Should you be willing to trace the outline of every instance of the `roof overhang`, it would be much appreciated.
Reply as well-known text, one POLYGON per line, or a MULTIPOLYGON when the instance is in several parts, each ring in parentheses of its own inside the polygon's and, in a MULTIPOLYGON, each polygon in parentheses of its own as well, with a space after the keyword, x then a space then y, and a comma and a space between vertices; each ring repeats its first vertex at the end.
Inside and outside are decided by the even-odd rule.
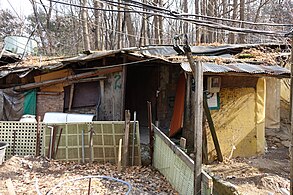
MULTIPOLYGON (((219 65, 215 63, 206 62, 202 62, 203 64, 203 70, 204 74, 209 75, 224 75, 253 76, 264 77, 262 76, 268 77, 289 78, 290 78, 290 71, 287 69, 276 65, 276 66, 255 65, 246 63, 237 63, 233 64, 219 65)), ((192 72, 190 65, 188 62, 182 62, 181 65, 182 69, 187 72, 190 73, 192 72)))

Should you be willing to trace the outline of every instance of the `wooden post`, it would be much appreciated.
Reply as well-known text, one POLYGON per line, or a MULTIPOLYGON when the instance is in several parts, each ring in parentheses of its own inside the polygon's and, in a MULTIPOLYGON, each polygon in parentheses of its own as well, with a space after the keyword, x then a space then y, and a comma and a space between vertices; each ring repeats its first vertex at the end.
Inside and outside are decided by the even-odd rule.
POLYGON ((208 94, 204 93, 204 101, 203 106, 204 104, 204 109, 207 119, 211 133, 214 144, 216 151, 218 160, 221 162, 223 161, 223 157, 221 151, 217 136, 214 125, 209 108, 208 107, 207 99, 207 95, 208 94))
POLYGON ((37 116, 37 125, 36 140, 36 156, 40 156, 40 125, 41 117, 39 116, 37 116))
POLYGON ((186 139, 182 137, 180 139, 180 147, 184 149, 186 149, 186 139))
MULTIPOLYGON (((62 134, 63 128, 60 129, 60 130, 58 139, 57 144, 54 155, 54 159, 56 159, 59 146, 62 134)), ((57 135, 57 130, 56 133, 57 135)))
POLYGON ((195 103, 194 114, 195 118, 194 125, 194 151, 195 155, 194 164, 194 194, 201 194, 201 183, 202 161, 202 126, 203 104, 203 78, 202 63, 197 61, 196 65, 192 56, 191 50, 188 44, 187 38, 187 34, 186 37, 185 44, 183 48, 188 59, 195 81, 195 103))
POLYGON ((71 84, 70 90, 69 103, 68 111, 70 112, 72 107, 73 100, 74 96, 74 84, 71 84))
POLYGON ((196 62, 198 63, 193 65, 195 70, 194 77, 195 75, 195 109, 194 113, 195 118, 194 137, 194 142, 195 158, 194 163, 195 161, 194 173, 195 181, 194 179, 194 184, 195 194, 201 194, 201 182, 202 162, 202 125, 203 105, 203 82, 202 63, 200 62, 196 62))
POLYGON ((290 33, 291 43, 291 75, 290 92, 290 112, 291 126, 290 131, 291 129, 291 139, 290 152, 289 150, 290 156, 290 194, 292 195, 293 193, 293 124, 292 126, 293 120, 293 113, 292 115, 293 109, 293 32, 290 33))
POLYGON ((121 157, 122 149, 122 139, 119 140, 119 144, 118 159, 118 170, 119 174, 121 171, 121 159, 122 155, 121 157))
POLYGON ((124 142, 124 146, 123 157, 124 157, 123 161, 123 165, 124 167, 128 166, 129 162, 129 137, 130 121, 130 112, 129 110, 125 110, 125 129, 124 142))
POLYGON ((152 115, 151 102, 147 102, 148 114, 148 120, 149 134, 150 150, 151 165, 153 162, 153 154, 154 148, 153 150, 154 144, 154 130, 152 124, 152 115))

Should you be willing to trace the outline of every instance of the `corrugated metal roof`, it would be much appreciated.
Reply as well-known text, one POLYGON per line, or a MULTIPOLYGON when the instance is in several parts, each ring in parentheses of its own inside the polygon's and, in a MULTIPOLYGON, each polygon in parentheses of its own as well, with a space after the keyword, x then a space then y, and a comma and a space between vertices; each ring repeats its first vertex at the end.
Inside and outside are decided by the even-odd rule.
MULTIPOLYGON (((209 46, 192 46, 190 47, 193 55, 217 56, 221 55, 225 55, 233 53, 238 53, 242 51, 243 49, 252 48, 260 45, 258 44, 231 44, 233 45, 229 45, 209 46)), ((148 46, 140 50, 143 54, 151 55, 170 56, 176 56, 177 52, 173 49, 173 47, 169 45, 170 46, 148 46)), ((183 47, 179 45, 179 47, 183 52, 183 47)))
POLYGON ((87 61, 99 59, 104 57, 112 55, 120 52, 120 50, 112 50, 108 51, 103 51, 95 52, 91 54, 87 55, 85 54, 70 58, 62 60, 63 63, 69 62, 70 63, 74 62, 87 61))
MULTIPOLYGON (((213 63, 205 63, 204 61, 203 66, 203 72, 206 73, 225 73, 234 72, 239 73, 260 74, 265 74, 277 76, 282 75, 286 77, 290 77, 290 72, 288 69, 280 67, 281 66, 273 66, 255 65, 244 63, 230 64, 224 65, 220 65, 213 63)), ((188 72, 192 72, 190 66, 188 62, 184 62, 180 64, 184 71, 188 72)))

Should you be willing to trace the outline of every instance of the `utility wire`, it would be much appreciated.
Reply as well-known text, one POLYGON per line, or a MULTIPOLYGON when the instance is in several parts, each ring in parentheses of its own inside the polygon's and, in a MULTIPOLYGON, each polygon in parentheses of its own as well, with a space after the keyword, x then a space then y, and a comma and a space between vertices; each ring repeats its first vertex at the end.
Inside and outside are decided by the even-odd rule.
MULTIPOLYGON (((120 31, 115 30, 106 28, 104 27, 98 26, 102 29, 107 30, 118 33, 119 34, 125 35, 126 36, 139 37, 138 35, 131 34, 120 31)), ((79 21, 83 21, 83 20, 76 16, 73 15, 69 16, 79 21)), ((54 9, 53 10, 59 13, 65 13, 63 12, 62 12, 57 9, 52 8, 54 9)), ((141 37, 142 38, 146 38, 152 40, 158 40, 158 39, 146 37, 141 37)), ((99 25, 91 24, 91 25, 96 27, 99 25)), ((166 35, 170 35, 171 34, 165 33, 166 35)), ((35 3, 39 4, 38 2, 35 3)), ((95 8, 90 8, 93 9, 95 8)), ((105 3, 104 1, 103 3, 105 3)), ((74 7, 76 7, 75 5, 74 7)), ((112 13, 112 10, 111 11, 112 13)))
MULTIPOLYGON (((204 18, 209 19, 225 21, 231 22, 244 23, 242 24, 256 25, 275 26, 283 26, 292 27, 293 25, 293 24, 286 24, 268 23, 256 23, 248 21, 237 20, 233 19, 221 18, 219 17, 209 16, 198 14, 181 13, 163 8, 161 7, 151 5, 133 0, 127 0, 127 2, 132 2, 130 3, 135 4, 143 6, 160 11, 168 12, 174 14, 175 14, 178 16, 184 16, 184 17, 188 16, 192 16, 204 18)), ((100 1, 113 2, 119 4, 128 4, 129 6, 129 3, 125 3, 126 1, 124 3, 122 2, 117 2, 109 0, 102 0, 100 1)))
MULTIPOLYGON (((267 31, 252 29, 241 28, 237 28, 221 24, 219 24, 212 22, 204 20, 193 19, 191 18, 183 17, 179 14, 175 12, 171 12, 167 14, 155 12, 142 11, 132 10, 115 10, 111 9, 95 8, 68 3, 59 1, 51 0, 47 0, 57 3, 72 6, 89 9, 104 11, 119 12, 125 12, 140 13, 152 15, 161 16, 167 18, 178 20, 187 21, 191 22, 197 25, 213 28, 217 29, 221 29, 233 32, 252 33, 267 35, 272 36, 283 36, 287 33, 286 32, 272 31, 267 31)), ((133 2, 132 0, 128 0, 129 2, 133 2)), ((159 8, 163 10, 165 9, 163 8, 159 8)), ((168 10, 164 10, 168 12, 170 11, 168 10)), ((106 0, 101 0, 104 1, 106 0)))

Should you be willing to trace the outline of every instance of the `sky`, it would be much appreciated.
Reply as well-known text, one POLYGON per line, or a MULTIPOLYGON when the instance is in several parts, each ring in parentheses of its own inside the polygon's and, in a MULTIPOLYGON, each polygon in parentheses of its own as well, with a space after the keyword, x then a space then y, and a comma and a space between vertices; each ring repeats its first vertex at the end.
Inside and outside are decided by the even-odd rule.
POLYGON ((32 6, 29 0, 0 0, 0 9, 8 9, 14 14, 12 15, 16 15, 15 11, 21 17, 26 16, 32 13, 33 13, 32 6))

